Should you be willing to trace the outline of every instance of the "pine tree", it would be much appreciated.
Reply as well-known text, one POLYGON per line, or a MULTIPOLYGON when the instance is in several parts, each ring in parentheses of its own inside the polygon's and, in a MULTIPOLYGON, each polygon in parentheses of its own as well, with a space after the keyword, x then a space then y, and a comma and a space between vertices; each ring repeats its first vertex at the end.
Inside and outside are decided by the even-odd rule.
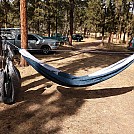
MULTIPOLYGON (((27 49, 27 0, 20 0, 20 12, 21 26, 21 48, 26 49, 27 49)), ((25 61, 23 57, 21 57, 21 60, 20 65, 23 66, 27 66, 27 62, 25 61)))

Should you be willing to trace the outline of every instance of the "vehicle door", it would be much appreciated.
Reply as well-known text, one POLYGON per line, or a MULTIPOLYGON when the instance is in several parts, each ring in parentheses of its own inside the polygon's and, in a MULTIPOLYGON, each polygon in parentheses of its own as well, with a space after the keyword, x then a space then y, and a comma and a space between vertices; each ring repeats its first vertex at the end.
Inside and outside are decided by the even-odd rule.
POLYGON ((33 35, 29 34, 28 35, 28 48, 31 49, 36 49, 37 48, 37 44, 36 46, 38 39, 38 38, 33 35))
POLYGON ((21 35, 19 33, 15 38, 14 43, 17 47, 21 48, 21 35))
POLYGON ((131 42, 132 44, 133 49, 134 47, 134 37, 131 42))

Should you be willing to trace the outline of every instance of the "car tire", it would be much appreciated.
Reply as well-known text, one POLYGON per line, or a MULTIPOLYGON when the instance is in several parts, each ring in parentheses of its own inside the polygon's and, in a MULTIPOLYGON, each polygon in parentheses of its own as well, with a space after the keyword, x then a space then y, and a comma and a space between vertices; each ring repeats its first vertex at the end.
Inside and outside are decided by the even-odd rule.
POLYGON ((64 44, 64 42, 61 41, 60 44, 62 47, 64 44))
POLYGON ((81 39, 78 39, 78 42, 81 42, 81 39))
POLYGON ((67 41, 66 40, 65 45, 69 45, 69 41, 67 41))
POLYGON ((50 53, 51 48, 48 46, 44 46, 41 48, 44 55, 45 53, 46 55, 50 53))

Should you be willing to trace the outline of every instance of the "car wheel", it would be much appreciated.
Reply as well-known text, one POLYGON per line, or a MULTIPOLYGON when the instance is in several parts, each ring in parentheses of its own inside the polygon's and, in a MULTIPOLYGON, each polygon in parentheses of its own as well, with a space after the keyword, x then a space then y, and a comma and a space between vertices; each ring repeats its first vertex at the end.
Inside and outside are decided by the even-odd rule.
POLYGON ((81 42, 81 39, 78 39, 78 42, 81 42))
POLYGON ((66 40, 65 45, 69 45, 69 41, 67 41, 66 40))
POLYGON ((60 44, 61 46, 64 45, 64 42, 61 41, 60 44))
POLYGON ((49 54, 49 53, 51 49, 49 46, 44 46, 41 48, 43 53, 45 54, 49 54))

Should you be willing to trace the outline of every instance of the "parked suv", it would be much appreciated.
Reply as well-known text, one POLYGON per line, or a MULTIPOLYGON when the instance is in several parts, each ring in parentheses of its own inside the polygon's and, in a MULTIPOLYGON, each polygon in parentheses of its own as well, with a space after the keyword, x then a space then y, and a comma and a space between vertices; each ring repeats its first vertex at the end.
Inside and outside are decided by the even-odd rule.
MULTIPOLYGON (((58 48, 59 46, 59 41, 52 39, 44 39, 40 36, 36 34, 28 34, 28 49, 31 50, 41 50, 44 54, 48 54, 50 50, 54 50, 58 48)), ((21 46, 21 36, 22 35, 19 34, 15 35, 15 38, 13 38, 10 37, 10 39, 7 35, 6 39, 7 37, 7 43, 9 43, 9 42, 20 48, 21 46)))
POLYGON ((79 34, 73 34, 72 39, 78 41, 79 43, 82 39, 83 41, 83 36, 79 34))
POLYGON ((129 44, 128 49, 129 50, 134 50, 134 37, 129 41, 128 46, 129 44))
POLYGON ((64 43, 68 43, 69 40, 68 37, 64 36, 61 35, 63 34, 58 33, 54 33, 50 36, 52 37, 42 37, 45 39, 54 39, 59 41, 62 46, 64 43))

